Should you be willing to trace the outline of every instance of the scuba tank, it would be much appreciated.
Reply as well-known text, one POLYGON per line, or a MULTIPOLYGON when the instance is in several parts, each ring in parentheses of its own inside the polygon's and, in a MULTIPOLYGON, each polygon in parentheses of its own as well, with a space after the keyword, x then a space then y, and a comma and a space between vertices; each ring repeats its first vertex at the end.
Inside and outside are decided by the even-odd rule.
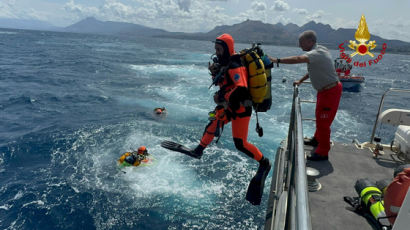
POLYGON ((255 129, 259 136, 259 137, 263 137, 263 128, 259 125, 258 112, 267 112, 270 108, 272 103, 271 86, 271 68, 273 68, 273 64, 265 54, 258 44, 253 43, 251 49, 245 49, 240 52, 241 53, 243 62, 248 71, 248 87, 251 97, 252 101, 252 105, 255 111, 257 120, 256 129, 255 129))
POLYGON ((368 211, 369 211, 373 218, 378 221, 378 223, 384 226, 389 226, 390 224, 386 216, 383 199, 382 198, 382 193, 380 189, 376 187, 375 183, 366 178, 367 179, 361 179, 357 180, 355 185, 355 189, 359 196, 361 205, 368 211))
POLYGON ((260 56, 261 52, 258 45, 254 44, 251 49, 245 49, 240 52, 242 61, 248 72, 248 89, 253 103, 255 108, 257 108, 258 104, 262 103, 264 99, 267 92, 267 79, 265 71, 265 67, 263 62, 260 56))
POLYGON ((265 72, 267 80, 266 86, 267 88, 265 96, 263 100, 257 107, 257 112, 267 112, 271 107, 272 103, 271 84, 272 79, 271 72, 272 67, 273 69, 273 64, 266 55, 263 55, 262 58, 265 68, 265 72))

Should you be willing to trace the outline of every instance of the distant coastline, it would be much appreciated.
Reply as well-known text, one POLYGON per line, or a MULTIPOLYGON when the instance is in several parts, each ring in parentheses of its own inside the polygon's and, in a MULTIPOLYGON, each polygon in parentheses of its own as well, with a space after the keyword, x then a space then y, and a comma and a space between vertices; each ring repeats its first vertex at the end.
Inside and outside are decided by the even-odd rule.
MULTIPOLYGON (((213 40, 217 36, 223 33, 229 33, 235 38, 236 42, 248 44, 255 42, 259 42, 266 45, 295 46, 298 36, 302 31, 309 30, 314 30, 318 36, 318 43, 322 44, 333 50, 337 50, 339 45, 350 40, 355 40, 354 35, 357 29, 350 29, 340 28, 336 30, 327 25, 311 21, 302 26, 290 23, 286 25, 280 23, 274 24, 270 24, 259 21, 247 20, 238 24, 217 26, 209 32, 199 33, 170 32, 165 30, 148 27, 130 23, 107 21, 100 21, 92 17, 88 17, 70 26, 63 28, 50 27, 50 25, 45 23, 36 22, 35 30, 96 34, 119 36, 125 37, 130 36, 138 36, 157 37, 181 39, 194 40, 213 40), (41 30, 41 25, 45 26, 41 30)), ((371 40, 375 40, 378 45, 374 51, 380 51, 383 43, 387 43, 387 52, 410 55, 410 43, 405 41, 385 39, 377 35, 371 34, 371 40)), ((21 26, 21 23, 14 23, 14 25, 19 25, 23 28, 15 28, 17 29, 27 29, 27 26, 21 26)), ((3 25, 0 19, 0 28, 3 25)))

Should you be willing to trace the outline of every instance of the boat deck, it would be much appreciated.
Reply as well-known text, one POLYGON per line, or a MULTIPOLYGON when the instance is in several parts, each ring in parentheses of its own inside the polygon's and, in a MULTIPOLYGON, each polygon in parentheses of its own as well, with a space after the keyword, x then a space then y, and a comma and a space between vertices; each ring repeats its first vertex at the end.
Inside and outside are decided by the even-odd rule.
MULTIPOLYGON (((330 229, 369 230, 376 229, 370 220, 354 212, 353 208, 343 200, 344 196, 354 197, 358 196, 354 188, 356 181, 362 178, 368 178, 373 181, 383 180, 392 181, 394 169, 405 162, 397 158, 396 154, 390 151, 390 146, 384 148, 384 154, 375 159, 368 148, 358 149, 354 143, 334 143, 329 154, 329 161, 312 162, 308 160, 304 165, 303 157, 313 151, 313 147, 305 145, 302 150, 303 138, 302 117, 300 103, 305 102, 299 99, 299 88, 295 86, 287 139, 283 140, 276 153, 266 215, 265 228, 269 230, 290 229, 304 229, 325 230, 330 229), (311 173, 310 167, 318 170, 320 174, 315 177, 321 185, 320 191, 310 192, 306 191, 306 184, 311 184, 311 177, 305 178, 304 171, 311 173)), ((403 111, 393 110, 386 114, 382 114, 384 98, 389 92, 404 93, 410 93, 408 89, 395 89, 391 88, 384 93, 381 100, 371 139, 373 139, 378 123, 388 123, 392 125, 410 125, 410 120, 405 120, 409 117, 407 109, 403 111), (394 113, 401 114, 392 119, 394 113)), ((409 226, 409 218, 403 216, 401 226, 409 226)))
MULTIPOLYGON (((329 161, 313 162, 307 160, 307 167, 315 168, 321 173, 316 177, 322 186, 321 190, 314 192, 309 192, 309 200, 312 228, 316 230, 329 229, 369 230, 374 229, 371 224, 364 217, 353 212, 351 206, 342 200, 345 195, 353 197, 358 196, 353 186, 358 178, 369 178, 373 180, 393 179, 393 174, 394 168, 401 164, 392 157, 390 150, 384 150, 385 154, 373 159, 373 154, 367 149, 357 149, 354 144, 335 143, 329 154, 329 161), (328 225, 332 222, 332 226, 328 225)), ((310 146, 305 146, 305 152, 309 153, 314 149, 310 146)))

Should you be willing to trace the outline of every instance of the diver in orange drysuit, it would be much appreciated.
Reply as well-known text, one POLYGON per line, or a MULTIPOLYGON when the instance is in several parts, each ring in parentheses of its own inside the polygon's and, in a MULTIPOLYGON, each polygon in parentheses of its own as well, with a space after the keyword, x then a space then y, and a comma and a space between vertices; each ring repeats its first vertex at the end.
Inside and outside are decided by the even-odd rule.
POLYGON ((193 151, 197 158, 201 157, 205 148, 211 143, 215 136, 220 136, 219 129, 229 122, 232 122, 232 133, 235 146, 237 149, 260 163, 258 173, 265 179, 271 167, 268 159, 264 157, 258 148, 247 141, 248 132, 248 128, 252 112, 252 105, 247 83, 248 79, 247 69, 242 65, 239 54, 235 54, 234 47, 234 41, 231 35, 224 34, 216 38, 215 46, 217 61, 208 67, 214 79, 220 71, 224 71, 222 77, 218 82, 213 82, 221 88, 214 94, 214 100, 217 105, 215 112, 215 117, 206 127, 202 138, 199 145, 193 151))
POLYGON ((140 146, 138 149, 138 151, 128 152, 125 153, 119 158, 118 163, 122 166, 139 166, 141 163, 141 161, 145 160, 149 154, 146 147, 144 146, 140 146))

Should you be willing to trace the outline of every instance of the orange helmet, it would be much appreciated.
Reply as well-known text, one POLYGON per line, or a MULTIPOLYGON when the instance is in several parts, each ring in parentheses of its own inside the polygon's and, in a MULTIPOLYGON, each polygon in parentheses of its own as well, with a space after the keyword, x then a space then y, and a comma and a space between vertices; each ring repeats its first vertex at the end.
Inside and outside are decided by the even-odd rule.
POLYGON ((155 111, 156 114, 161 114, 162 113, 162 109, 160 108, 156 108, 155 111))
POLYGON ((145 146, 140 146, 138 149, 138 154, 145 154, 143 153, 147 152, 147 150, 145 146))

